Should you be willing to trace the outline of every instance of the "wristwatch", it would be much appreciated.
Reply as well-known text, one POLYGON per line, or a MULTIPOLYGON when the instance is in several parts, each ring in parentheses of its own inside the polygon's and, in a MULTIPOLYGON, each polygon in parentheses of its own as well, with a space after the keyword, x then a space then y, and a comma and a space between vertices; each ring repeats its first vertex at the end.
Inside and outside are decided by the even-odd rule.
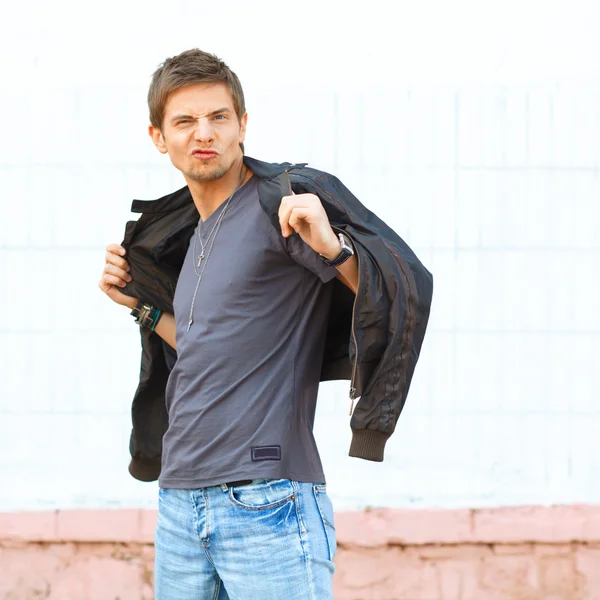
POLYGON ((354 255, 354 248, 351 241, 349 237, 343 233, 338 233, 338 238, 340 241, 341 247, 341 251, 339 255, 333 259, 330 260, 321 255, 322 260, 324 261, 326 265, 336 267, 342 264, 352 256, 354 255))

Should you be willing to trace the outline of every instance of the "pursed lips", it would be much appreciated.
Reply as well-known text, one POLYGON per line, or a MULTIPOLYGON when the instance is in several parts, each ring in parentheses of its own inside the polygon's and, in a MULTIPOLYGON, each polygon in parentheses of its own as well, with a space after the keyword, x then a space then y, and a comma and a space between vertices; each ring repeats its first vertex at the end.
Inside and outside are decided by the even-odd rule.
POLYGON ((213 150, 208 150, 196 149, 192 151, 192 156, 199 158, 210 158, 216 156, 217 156, 217 152, 213 150))

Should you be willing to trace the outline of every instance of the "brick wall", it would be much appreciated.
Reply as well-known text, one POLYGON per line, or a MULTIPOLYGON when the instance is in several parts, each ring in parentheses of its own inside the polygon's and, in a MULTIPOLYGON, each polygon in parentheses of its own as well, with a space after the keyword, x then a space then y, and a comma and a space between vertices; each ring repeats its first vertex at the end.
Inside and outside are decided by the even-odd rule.
MULTIPOLYGON (((337 513, 336 520, 338 540, 337 567, 334 584, 336 600, 600 600, 600 507, 582 506, 537 507, 467 510, 398 510, 388 509, 337 513)), ((149 510, 115 510, 111 511, 62 511, 0 515, 0 600, 25 600, 41 598, 52 600, 148 600, 152 599, 153 559, 152 540, 157 512, 149 510)))

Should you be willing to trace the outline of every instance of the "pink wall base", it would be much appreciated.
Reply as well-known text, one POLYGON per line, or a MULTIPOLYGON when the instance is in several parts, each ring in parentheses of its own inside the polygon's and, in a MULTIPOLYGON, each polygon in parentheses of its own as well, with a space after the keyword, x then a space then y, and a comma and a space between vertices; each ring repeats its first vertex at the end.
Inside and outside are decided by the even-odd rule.
MULTIPOLYGON (((398 510, 386 509, 336 514, 338 553, 336 559, 335 600, 600 600, 600 506, 560 506, 470 510, 398 510)), ((0 514, 0 600, 143 600, 152 600, 153 554, 152 539, 157 512, 148 510, 113 510, 109 511, 61 511, 41 513, 0 514)))

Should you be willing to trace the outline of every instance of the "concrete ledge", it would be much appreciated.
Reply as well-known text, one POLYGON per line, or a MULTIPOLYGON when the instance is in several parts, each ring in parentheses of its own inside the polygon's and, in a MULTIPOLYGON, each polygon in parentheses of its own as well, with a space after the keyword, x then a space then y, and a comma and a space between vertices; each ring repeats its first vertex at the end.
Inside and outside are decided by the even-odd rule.
POLYGON ((600 506, 571 505, 569 506, 537 507, 533 506, 527 507, 492 509, 473 511, 473 531, 478 542, 520 542, 524 541, 556 543, 565 543, 574 541, 594 543, 600 541, 600 506))
POLYGON ((64 510, 37 512, 0 513, 0 541, 17 540, 31 542, 59 543, 66 542, 89 542, 140 543, 144 544, 153 543, 157 514, 157 510, 143 509, 125 509, 91 510, 64 510))
MULTIPOLYGON (((435 510, 431 509, 380 509, 340 512, 335 515, 338 545, 364 547, 455 544, 568 543, 574 542, 600 543, 600 506, 570 505, 548 507, 532 506, 480 509, 435 510)), ((152 543, 157 516, 156 510, 144 509, 113 509, 109 510, 65 510, 38 512, 0 513, 0 540, 17 540, 48 543, 81 542, 152 543)))
POLYGON ((381 546, 473 542, 475 538, 472 525, 472 511, 463 509, 457 510, 394 509, 373 509, 364 511, 343 512, 335 515, 337 541, 341 546, 377 547, 381 546))
POLYGON ((411 545, 476 543, 516 543, 539 542, 545 543, 600 542, 600 506, 578 505, 561 505, 548 507, 532 506, 479 509, 438 510, 426 509, 377 509, 365 511, 346 512, 336 515, 336 524, 338 543, 366 547, 393 545, 411 545))

